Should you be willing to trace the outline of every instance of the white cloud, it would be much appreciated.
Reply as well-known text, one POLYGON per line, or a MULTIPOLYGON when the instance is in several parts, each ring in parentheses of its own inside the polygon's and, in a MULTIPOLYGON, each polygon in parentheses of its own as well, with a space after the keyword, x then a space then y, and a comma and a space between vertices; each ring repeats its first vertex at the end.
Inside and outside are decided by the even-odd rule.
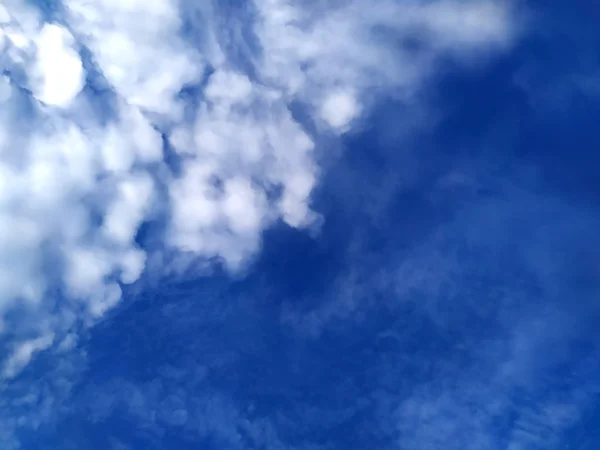
POLYGON ((504 48, 514 38, 513 19, 509 5, 498 2, 459 2, 446 0, 431 2, 379 2, 377 8, 370 7, 365 1, 351 1, 309 10, 286 0, 258 0, 256 4, 260 14, 257 34, 265 53, 258 66, 262 76, 291 96, 301 96, 318 111, 330 113, 322 118, 335 129, 358 113, 363 105, 372 104, 380 94, 410 96, 431 72, 433 64, 441 54, 465 55, 493 48, 504 48), (402 44, 411 39, 419 42, 421 48, 417 51, 402 44), (344 102, 334 117, 331 102, 336 100, 344 102), (350 101, 349 92, 355 92, 356 98, 350 101), (343 105, 347 112, 341 113, 343 105))
POLYGON ((121 180, 116 187, 116 194, 114 199, 107 209, 102 227, 102 231, 106 239, 112 240, 121 245, 128 246, 132 244, 139 225, 143 220, 146 215, 152 199, 153 183, 152 179, 147 175, 134 175, 128 178, 121 180))
MULTIPOLYGON (((147 256, 134 240, 140 225, 158 211, 167 225, 166 235, 158 237, 166 252, 177 252, 187 259, 220 257, 231 269, 242 268, 259 248, 262 231, 279 218, 295 228, 313 225, 318 217, 310 209, 310 195, 320 176, 314 153, 319 143, 291 113, 292 101, 307 105, 318 131, 335 135, 353 127, 380 95, 409 95, 426 80, 438 55, 461 54, 505 45, 512 38, 511 13, 503 3, 453 2, 447 1, 405 4, 385 1, 377 8, 358 0, 312 10, 281 0, 255 0, 257 15, 252 27, 261 51, 248 56, 250 69, 228 54, 231 47, 249 48, 233 34, 221 42, 218 17, 203 17, 205 42, 197 42, 182 32, 195 22, 181 13, 179 1, 64 0, 65 23, 47 23, 27 1, 10 0, 0 10, 1 61, 7 72, 0 82, 0 302, 3 311, 20 301, 46 312, 50 289, 58 288, 68 296, 59 303, 60 313, 84 310, 84 319, 92 322, 119 301, 122 284, 135 282, 143 272, 147 256), (188 106, 179 97, 180 90, 189 84, 200 84, 208 67, 213 71, 199 98, 193 121, 183 110, 188 106), (156 129, 164 130, 180 159, 182 171, 169 173, 163 160, 163 137, 156 129), (84 66, 97 68, 96 78, 104 77, 110 89, 103 94, 84 89, 84 66), (424 41, 423 50, 418 52, 396 45, 412 35, 424 41), (85 45, 93 59, 86 66, 78 50, 85 45), (99 98, 111 105, 103 111, 92 108, 99 98)), ((217 14, 208 7, 199 9, 205 14, 217 14)))
POLYGON ((182 250, 196 252, 205 256, 218 255, 235 267, 256 250, 262 228, 279 215, 293 226, 300 226, 312 220, 308 205, 308 197, 316 179, 316 168, 312 158, 313 143, 301 126, 296 122, 278 92, 259 86, 252 86, 248 77, 223 67, 212 76, 205 90, 206 103, 199 110, 192 136, 188 139, 181 139, 187 130, 176 130, 174 142, 176 148, 186 159, 183 175, 171 184, 172 223, 170 242, 182 250), (283 192, 279 203, 269 209, 264 188, 258 187, 257 182, 269 186, 283 186, 283 192), (223 181, 222 193, 213 185, 216 177, 223 181))
POLYGON ((64 28, 55 24, 46 24, 42 28, 37 38, 36 62, 30 74, 35 81, 31 86, 34 97, 49 105, 58 106, 67 106, 84 87, 84 74, 82 62, 77 51, 73 48, 74 40, 70 33, 64 28))
POLYGON ((47 349, 52 344, 54 337, 51 333, 38 338, 27 340, 18 344, 15 348, 6 362, 2 371, 2 378, 11 378, 14 376, 28 364, 34 353, 47 349))
POLYGON ((143 110, 165 115, 176 120, 181 112, 181 106, 175 97, 184 84, 195 81, 200 77, 203 69, 203 58, 178 35, 182 25, 177 2, 170 0, 158 0, 153 2, 105 0, 91 2, 86 0, 65 0, 64 4, 68 15, 67 20, 83 41, 92 51, 101 71, 115 90, 126 102, 143 110))
POLYGON ((330 94, 326 97, 322 106, 321 107, 321 116, 333 129, 345 129, 349 124, 360 112, 357 102, 353 93, 349 92, 335 92, 330 94))

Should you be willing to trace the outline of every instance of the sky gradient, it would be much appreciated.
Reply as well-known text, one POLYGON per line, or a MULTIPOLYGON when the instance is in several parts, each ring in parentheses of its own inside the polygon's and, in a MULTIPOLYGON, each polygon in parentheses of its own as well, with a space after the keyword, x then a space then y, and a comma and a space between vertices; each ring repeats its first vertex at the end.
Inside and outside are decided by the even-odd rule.
POLYGON ((154 0, 5 0, 0 6, 0 450, 236 450, 552 450, 591 450, 600 447, 600 212, 599 143, 600 91, 600 8, 591 2, 423 0, 228 1, 154 0))

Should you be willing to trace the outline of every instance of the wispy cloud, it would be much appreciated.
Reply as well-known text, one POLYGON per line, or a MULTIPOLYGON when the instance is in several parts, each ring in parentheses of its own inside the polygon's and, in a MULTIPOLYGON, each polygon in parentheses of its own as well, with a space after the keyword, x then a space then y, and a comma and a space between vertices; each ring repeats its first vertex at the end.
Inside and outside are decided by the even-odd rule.
MULTIPOLYGON (((341 327, 347 331, 360 329, 383 309, 393 324, 380 330, 378 340, 388 351, 382 350, 372 378, 382 432, 397 443, 389 448, 464 449, 495 449, 564 448, 568 433, 598 396, 598 383, 592 375, 598 364, 598 346, 589 342, 599 309, 591 304, 600 290, 594 265, 585 255, 598 245, 588 239, 599 217, 556 197, 538 195, 502 182, 494 196, 484 196, 448 219, 442 219, 409 246, 384 253, 370 251, 366 241, 349 255, 348 270, 309 314, 289 307, 283 321, 301 334, 316 339, 341 327)), ((418 219, 407 219, 415 228, 422 225, 418 219)), ((451 202, 451 192, 447 191, 442 196, 451 202)), ((359 233, 368 241, 369 234, 359 233)))

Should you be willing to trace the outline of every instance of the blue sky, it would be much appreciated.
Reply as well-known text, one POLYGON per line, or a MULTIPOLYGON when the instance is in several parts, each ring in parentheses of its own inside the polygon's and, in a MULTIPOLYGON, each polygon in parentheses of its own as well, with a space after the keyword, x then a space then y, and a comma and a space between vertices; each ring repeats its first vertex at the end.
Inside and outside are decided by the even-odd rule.
POLYGON ((9 0, 0 5, 0 444, 1 450, 282 449, 483 450, 594 449, 600 446, 600 336, 596 328, 600 317, 600 218, 597 144, 600 107, 600 9, 592 3, 452 0, 313 1, 257 0, 245 2, 70 0, 44 2, 9 0))

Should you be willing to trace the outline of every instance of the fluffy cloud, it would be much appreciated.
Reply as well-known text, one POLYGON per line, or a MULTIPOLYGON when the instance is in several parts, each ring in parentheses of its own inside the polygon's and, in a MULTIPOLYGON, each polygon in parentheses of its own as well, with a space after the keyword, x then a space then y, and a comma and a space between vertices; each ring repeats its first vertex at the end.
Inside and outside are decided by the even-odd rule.
MULTIPOLYGON (((349 130, 381 95, 408 96, 427 79, 440 55, 463 56, 505 47, 513 37, 510 9, 501 2, 382 2, 377 8, 358 0, 310 9, 282 0, 256 0, 247 20, 257 47, 251 51, 242 32, 224 33, 220 8, 199 7, 192 21, 187 14, 191 6, 167 0, 153 2, 64 0, 60 21, 49 19, 27 1, 11 0, 0 8, 0 65, 3 69, 0 86, 0 304, 3 311, 24 302, 30 309, 72 318, 58 326, 64 333, 74 322, 73 315, 92 323, 120 300, 122 285, 135 282, 144 270, 147 250, 140 248, 135 238, 141 225, 158 214, 167 227, 158 239, 163 249, 194 259, 220 258, 232 271, 243 267, 259 248, 261 232, 279 218, 292 227, 309 227, 318 219, 310 207, 310 195, 320 176, 315 157, 320 133, 336 135, 349 130), (305 106, 313 123, 298 120, 291 109, 294 104, 305 106), (192 86, 198 87, 192 102, 181 93, 192 86), (204 25, 197 42, 187 30, 204 25), (177 170, 165 154, 165 141, 176 160, 177 170), (233 48, 244 49, 246 65, 241 62, 233 48), (107 88, 93 87, 92 78, 107 88), (416 49, 406 43, 411 40, 419 43, 416 49)), ((23 336, 4 374, 15 375, 35 351, 51 344, 39 337, 23 336)))
POLYGON ((78 53, 74 48, 74 40, 71 34, 64 28, 55 24, 44 24, 37 38, 36 60, 31 72, 32 81, 31 86, 33 96, 45 104, 56 106, 66 106, 82 90, 84 83, 84 75, 82 62, 78 53))

